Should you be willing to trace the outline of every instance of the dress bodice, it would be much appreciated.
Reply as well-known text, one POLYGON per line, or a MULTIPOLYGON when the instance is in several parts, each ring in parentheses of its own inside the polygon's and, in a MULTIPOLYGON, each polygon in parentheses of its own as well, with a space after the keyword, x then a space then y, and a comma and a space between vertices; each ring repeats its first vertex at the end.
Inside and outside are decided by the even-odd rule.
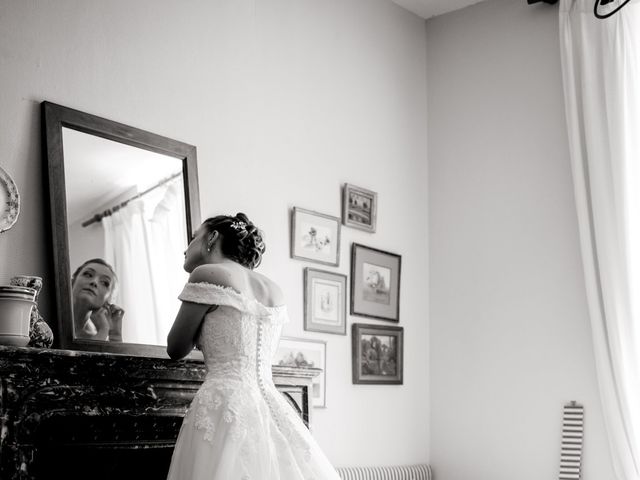
POLYGON ((208 376, 223 376, 230 380, 234 378, 245 380, 253 378, 257 380, 271 379, 271 362, 277 348, 282 326, 288 319, 286 306, 268 307, 249 297, 230 288, 203 282, 204 283, 187 283, 179 297, 179 300, 219 306, 205 316, 197 344, 203 353, 208 376))

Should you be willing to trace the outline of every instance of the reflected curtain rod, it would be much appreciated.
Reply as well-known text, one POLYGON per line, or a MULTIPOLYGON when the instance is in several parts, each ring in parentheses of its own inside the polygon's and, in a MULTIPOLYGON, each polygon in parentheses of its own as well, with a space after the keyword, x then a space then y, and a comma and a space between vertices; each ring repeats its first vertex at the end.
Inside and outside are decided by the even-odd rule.
POLYGON ((140 193, 139 193, 128 199, 116 205, 105 210, 101 213, 95 215, 81 224, 83 228, 95 223, 100 222, 102 218, 107 217, 111 215, 127 205, 128 203, 141 197, 147 194, 165 184, 181 176, 183 172, 179 172, 163 180, 157 184, 140 193))

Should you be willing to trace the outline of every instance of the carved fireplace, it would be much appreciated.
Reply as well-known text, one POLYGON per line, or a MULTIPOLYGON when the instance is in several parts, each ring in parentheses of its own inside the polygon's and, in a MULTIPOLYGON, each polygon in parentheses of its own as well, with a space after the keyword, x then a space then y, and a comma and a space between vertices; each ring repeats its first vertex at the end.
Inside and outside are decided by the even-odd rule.
MULTIPOLYGON (((4 480, 17 479, 89 479, 94 480, 165 479, 174 445, 183 417, 205 374, 203 362, 196 360, 173 361, 169 359, 74 351, 8 347, 0 347, 0 478, 4 480)), ((310 421, 310 390, 312 378, 321 371, 316 369, 285 368, 274 366, 274 382, 308 426, 310 421)))

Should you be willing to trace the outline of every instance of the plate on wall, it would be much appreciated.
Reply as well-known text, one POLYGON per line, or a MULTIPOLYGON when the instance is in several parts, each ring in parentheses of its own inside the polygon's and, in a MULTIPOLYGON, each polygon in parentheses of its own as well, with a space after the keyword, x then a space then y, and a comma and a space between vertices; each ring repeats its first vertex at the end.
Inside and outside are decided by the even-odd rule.
POLYGON ((16 223, 20 210, 20 196, 16 184, 8 173, 0 166, 0 233, 10 229, 16 223))

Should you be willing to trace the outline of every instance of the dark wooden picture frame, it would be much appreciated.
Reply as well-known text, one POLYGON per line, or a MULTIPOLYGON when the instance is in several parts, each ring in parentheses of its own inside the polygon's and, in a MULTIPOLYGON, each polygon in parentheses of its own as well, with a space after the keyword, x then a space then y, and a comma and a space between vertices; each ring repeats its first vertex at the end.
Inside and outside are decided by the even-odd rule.
POLYGON ((347 183, 343 186, 342 205, 342 223, 347 226, 366 231, 374 234, 376 230, 378 194, 370 190, 347 183))
MULTIPOLYGON (((49 196, 53 267, 55 274, 55 282, 57 321, 53 326, 54 336, 54 346, 59 348, 150 356, 166 356, 165 346, 114 342, 75 338, 73 328, 72 292, 66 200, 63 140, 63 127, 146 150, 174 157, 182 161, 185 198, 187 238, 191 238, 192 232, 200 225, 200 210, 197 168, 196 147, 182 142, 90 114, 45 101, 41 105, 42 119, 44 171, 48 173, 47 184, 49 196)), ((202 358, 200 352, 195 352, 190 356, 202 358)))
POLYGON ((347 286, 347 275, 306 267, 304 271, 304 330, 309 331, 346 335, 346 308, 347 286))
POLYGON ((291 214, 291 258, 313 262, 326 265, 338 266, 340 257, 340 242, 341 228, 340 218, 298 207, 293 207, 291 214))
POLYGON ((403 327, 374 325, 354 323, 352 327, 352 384, 403 384, 403 339, 404 331, 403 327))
POLYGON ((352 247, 351 264, 351 304, 350 313, 354 315, 395 322, 399 322, 401 266, 401 256, 397 254, 354 243, 352 247))

